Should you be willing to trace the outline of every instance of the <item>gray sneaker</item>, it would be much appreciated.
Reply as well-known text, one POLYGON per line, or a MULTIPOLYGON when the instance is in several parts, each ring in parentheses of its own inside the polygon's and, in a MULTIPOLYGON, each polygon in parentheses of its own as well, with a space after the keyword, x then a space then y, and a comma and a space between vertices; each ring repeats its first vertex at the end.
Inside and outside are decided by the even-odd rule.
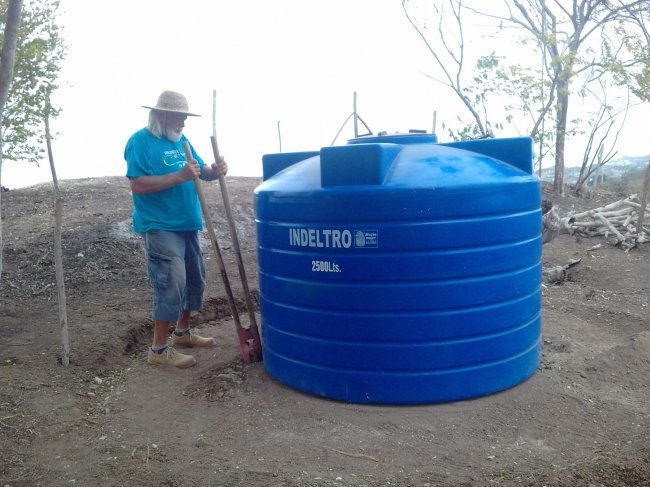
POLYGON ((179 368, 188 368, 196 365, 196 359, 191 355, 184 354, 177 352, 172 346, 168 346, 162 353, 158 354, 149 349, 147 359, 147 363, 151 365, 167 365, 179 368))

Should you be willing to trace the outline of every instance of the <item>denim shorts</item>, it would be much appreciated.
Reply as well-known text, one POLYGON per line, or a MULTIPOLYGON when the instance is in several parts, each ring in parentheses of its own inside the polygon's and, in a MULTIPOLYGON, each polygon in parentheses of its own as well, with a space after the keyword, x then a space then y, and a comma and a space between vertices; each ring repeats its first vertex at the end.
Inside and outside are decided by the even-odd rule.
POLYGON ((194 231, 186 232, 172 232, 155 230, 144 233, 144 240, 147 257, 148 275, 149 282, 153 289, 153 297, 152 316, 154 320, 174 322, 180 319, 183 310, 189 310, 198 311, 202 309, 205 284, 205 270, 198 232, 194 231))

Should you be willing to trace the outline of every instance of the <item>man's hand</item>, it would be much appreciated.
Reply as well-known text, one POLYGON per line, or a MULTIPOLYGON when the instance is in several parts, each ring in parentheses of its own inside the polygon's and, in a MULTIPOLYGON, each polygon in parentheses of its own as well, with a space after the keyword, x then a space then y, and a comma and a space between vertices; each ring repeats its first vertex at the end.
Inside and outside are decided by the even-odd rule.
POLYGON ((220 156, 218 161, 214 163, 213 163, 211 167, 217 178, 221 176, 225 176, 226 175, 228 170, 228 166, 223 156, 220 156))
POLYGON ((202 176, 202 169, 196 159, 190 158, 183 167, 179 171, 165 175, 153 176, 148 175, 135 178, 129 178, 131 189, 134 194, 147 194, 162 191, 174 186, 190 181, 202 176))
POLYGON ((129 178, 131 189, 134 194, 147 194, 162 191, 194 179, 201 174, 201 169, 197 161, 192 159, 185 164, 182 169, 176 172, 164 175, 147 175, 134 178, 129 178))
POLYGON ((201 173, 201 168, 197 161, 193 159, 188 160, 179 173, 180 176, 183 182, 193 180, 198 177, 201 173))
POLYGON ((223 156, 220 156, 218 160, 209 167, 205 166, 202 169, 201 175, 201 179, 208 181, 215 180, 222 176, 226 175, 228 170, 228 166, 223 156))

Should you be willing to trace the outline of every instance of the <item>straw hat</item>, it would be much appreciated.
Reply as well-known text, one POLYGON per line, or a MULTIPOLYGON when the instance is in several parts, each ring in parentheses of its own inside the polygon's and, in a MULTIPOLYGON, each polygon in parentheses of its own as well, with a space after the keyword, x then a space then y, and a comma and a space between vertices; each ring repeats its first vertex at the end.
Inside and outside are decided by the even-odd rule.
POLYGON ((179 113, 189 116, 200 116, 200 115, 189 112, 189 108, 186 97, 180 93, 174 91, 166 90, 161 93, 158 99, 156 106, 142 106, 145 108, 161 111, 179 113))

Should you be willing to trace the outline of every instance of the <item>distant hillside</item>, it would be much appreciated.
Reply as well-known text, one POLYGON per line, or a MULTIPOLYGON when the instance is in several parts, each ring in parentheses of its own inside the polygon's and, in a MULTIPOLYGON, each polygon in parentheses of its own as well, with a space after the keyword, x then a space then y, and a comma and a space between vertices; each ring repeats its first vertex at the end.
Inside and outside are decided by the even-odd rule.
MULTIPOLYGON (((603 179, 605 181, 615 181, 625 179, 628 175, 644 171, 650 161, 650 153, 649 155, 632 157, 628 156, 611 161, 601 168, 603 179)), ((580 166, 573 166, 571 167, 565 167, 565 182, 571 184, 576 182, 580 172, 580 166)), ((554 175, 554 167, 543 168, 541 177, 543 181, 553 181, 554 175)))

